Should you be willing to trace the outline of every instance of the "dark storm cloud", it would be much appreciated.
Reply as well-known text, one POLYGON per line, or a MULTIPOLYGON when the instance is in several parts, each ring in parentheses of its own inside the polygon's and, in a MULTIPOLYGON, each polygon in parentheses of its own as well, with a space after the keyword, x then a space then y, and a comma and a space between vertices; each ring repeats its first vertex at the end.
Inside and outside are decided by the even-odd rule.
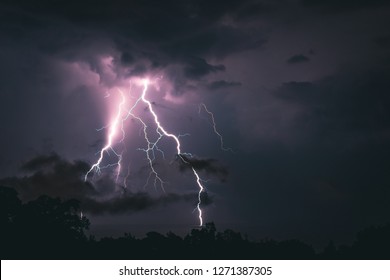
POLYGON ((184 71, 186 78, 191 79, 198 79, 206 75, 219 71, 223 71, 225 70, 225 66, 221 65, 212 65, 208 64, 205 60, 197 57, 190 57, 186 59, 186 67, 185 65, 184 71))
POLYGON ((54 164, 58 164, 61 160, 59 156, 56 154, 52 154, 50 155, 42 155, 28 161, 24 164, 21 167, 22 170, 30 171, 34 171, 38 169, 43 169, 41 168, 49 167, 54 164))
POLYGON ((244 2, 242 6, 238 9, 237 9, 233 15, 235 19, 240 20, 246 20, 255 18, 264 15, 272 14, 272 12, 274 12, 278 9, 275 7, 275 3, 277 5, 276 1, 248 1, 246 2, 242 1, 244 2))
POLYGON ((390 70, 386 64, 371 68, 357 69, 345 68, 333 76, 312 81, 295 81, 285 83, 272 93, 281 107, 276 106, 266 117, 276 113, 276 118, 271 117, 272 128, 286 133, 277 134, 269 143, 262 137, 253 145, 258 145, 260 151, 246 155, 249 159, 245 165, 242 160, 231 170, 239 173, 238 179, 240 186, 246 186, 245 203, 252 205, 261 205, 256 213, 260 216, 263 211, 276 213, 281 206, 284 212, 278 219, 283 219, 282 215, 289 215, 295 222, 288 227, 296 227, 300 223, 303 228, 308 221, 319 226, 318 235, 326 233, 341 236, 355 227, 388 221, 390 190, 388 171, 390 167, 389 161, 390 153, 389 139, 390 123, 390 97, 388 91, 390 84, 390 70), (261 188, 264 197, 256 190, 261 188), (280 125, 279 120, 286 121, 280 125))
POLYGON ((277 116, 272 126, 286 133, 277 135, 268 143, 262 139, 258 141, 260 152, 254 153, 251 162, 239 168, 243 179, 242 184, 250 185, 259 180, 259 184, 267 188, 267 195, 279 197, 282 192, 291 202, 280 202, 294 208, 297 214, 298 220, 304 217, 317 221, 321 219, 331 224, 335 221, 342 223, 345 216, 350 217, 349 225, 343 225, 339 228, 345 229, 356 223, 382 221, 389 219, 383 214, 388 212, 389 206, 387 202, 390 197, 388 170, 389 166, 388 158, 390 154, 389 144, 390 114, 386 108, 390 108, 390 97, 387 93, 390 86, 390 72, 388 67, 378 65, 375 69, 347 69, 332 76, 315 81, 307 82, 286 82, 271 94, 282 104, 272 110, 277 116), (303 214, 296 204, 298 201, 305 209, 311 209, 311 213, 303 214), (281 125, 277 122, 280 118, 287 121, 281 125), (252 176, 245 184, 246 176, 252 176))
MULTIPOLYGON (((107 214, 130 213, 140 211, 154 207, 183 201, 195 204, 197 200, 198 193, 190 193, 182 194, 170 193, 157 197, 153 197, 147 193, 134 193, 128 192, 124 189, 119 194, 115 189, 115 182, 108 176, 101 175, 98 180, 93 183, 83 181, 85 173, 91 168, 86 163, 79 161, 70 162, 62 158, 58 154, 41 155, 34 158, 22 165, 21 169, 30 173, 24 176, 4 178, 0 180, 1 185, 12 187, 18 191, 20 198, 24 201, 29 201, 37 198, 42 195, 47 195, 54 198, 58 197, 64 199, 76 199, 80 201, 83 211, 95 214, 107 214)), ((212 204, 212 198, 205 193, 205 205, 212 204)))
MULTIPOLYGON (((143 75, 149 71, 164 69, 171 65, 178 65, 185 78, 196 80, 214 72, 226 70, 224 65, 212 65, 207 61, 214 58, 221 58, 233 53, 260 47, 266 42, 265 36, 257 29, 239 24, 240 20, 255 19, 254 15, 266 10, 261 1, 248 0, 244 1, 181 1, 177 0, 163 1, 125 1, 121 0, 109 1, 41 1, 3 1, 2 21, 4 22, 3 35, 15 39, 14 44, 27 43, 43 52, 66 60, 87 62, 93 70, 100 74, 102 82, 109 85, 115 82, 105 76, 98 60, 99 56, 111 54, 117 56, 114 63, 118 75, 143 75), (236 24, 226 24, 222 21, 224 17, 230 17, 233 21, 237 20, 236 24), (23 40, 28 37, 34 37, 35 40, 23 40), (121 70, 116 67, 126 68, 121 70)), ((186 80, 175 83, 181 88, 185 87, 186 80)))
POLYGON ((302 1, 305 6, 317 9, 322 12, 342 12, 361 9, 375 7, 379 7, 390 3, 386 0, 347 0, 343 1, 333 0, 304 0, 302 1))
POLYGON ((344 73, 315 82, 292 82, 286 83, 275 92, 275 96, 286 101, 300 109, 295 117, 295 124, 299 127, 303 127, 318 131, 330 131, 349 132, 354 131, 364 134, 368 132, 381 131, 390 128, 390 111, 385 108, 390 108, 390 95, 387 93, 390 86, 390 73, 389 69, 378 69, 376 70, 366 71, 359 73, 344 73))
MULTIPOLYGON (((121 196, 109 199, 103 200, 87 199, 89 198, 84 199, 82 205, 84 211, 89 213, 96 214, 119 214, 136 212, 146 210, 150 208, 182 201, 190 202, 193 204, 195 204, 197 200, 197 193, 187 194, 177 194, 171 193, 160 196, 156 198, 151 197, 149 193, 130 193, 124 192, 121 196)), ((205 195, 205 202, 204 206, 212 203, 212 200, 209 196, 205 195)))
POLYGON ((128 52, 123 52, 121 56, 121 63, 124 65, 130 65, 134 63, 135 61, 135 59, 133 55, 128 52))
POLYGON ((285 100, 294 102, 295 101, 301 102, 305 101, 305 103, 309 102, 311 100, 316 98, 315 91, 316 87, 314 83, 310 82, 302 82, 292 81, 290 82, 286 82, 275 91, 274 95, 277 97, 285 100))
POLYGON ((183 39, 167 44, 163 49, 173 56, 179 54, 185 57, 192 54, 202 56, 222 58, 230 54, 246 50, 255 49, 265 44, 266 40, 262 34, 255 30, 246 30, 241 28, 228 26, 218 26, 218 27, 206 29, 208 31, 203 31, 190 37, 184 37, 183 39))
POLYGON ((311 60, 308 57, 301 54, 296 54, 298 55, 295 55, 289 58, 287 61, 288 64, 294 64, 308 62, 311 60))
POLYGON ((181 154, 182 158, 187 162, 185 164, 181 159, 180 162, 180 169, 182 172, 190 169, 193 168, 198 171, 205 171, 206 173, 214 175, 218 177, 221 181, 225 181, 229 173, 227 168, 219 163, 216 159, 201 159, 193 157, 189 157, 181 154))
POLYGON ((207 86, 208 89, 213 90, 226 89, 228 88, 241 86, 241 83, 237 82, 230 82, 223 80, 218 80, 220 81, 216 81, 212 82, 209 84, 207 86))
POLYGON ((70 162, 60 157, 56 154, 52 154, 50 155, 42 155, 34 158, 22 165, 21 170, 29 173, 25 176, 5 178, 0 180, 1 184, 13 187, 19 192, 22 200, 30 200, 35 199, 41 195, 48 195, 53 197, 70 198, 80 199, 88 195, 93 195, 98 193, 90 183, 85 183, 82 179, 83 175, 88 171, 89 167, 85 162, 79 161, 70 162))
POLYGON ((207 205, 212 205, 214 202, 214 197, 207 192, 208 191, 203 191, 200 196, 201 206, 202 207, 209 206, 207 205))
POLYGON ((373 39, 374 43, 380 47, 387 49, 389 49, 390 47, 390 35, 386 36, 379 36, 373 39))
POLYGON ((99 148, 103 146, 104 144, 104 139, 97 139, 97 140, 93 142, 94 143, 87 145, 92 148, 98 148, 99 146, 99 148))

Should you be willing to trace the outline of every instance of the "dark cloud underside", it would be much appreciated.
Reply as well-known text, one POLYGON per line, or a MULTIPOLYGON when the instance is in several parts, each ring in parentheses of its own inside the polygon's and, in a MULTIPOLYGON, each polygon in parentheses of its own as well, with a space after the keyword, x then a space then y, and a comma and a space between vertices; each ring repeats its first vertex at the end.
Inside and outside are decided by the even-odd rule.
MULTIPOLYGON (((198 193, 190 193, 182 194, 170 193, 155 197, 145 192, 130 193, 124 189, 119 193, 116 189, 116 183, 110 178, 106 176, 101 177, 94 183, 84 182, 83 177, 90 167, 85 162, 69 162, 56 154, 38 156, 25 163, 21 169, 26 170, 33 173, 26 176, 4 178, 0 180, 1 185, 12 187, 18 191, 20 198, 24 201, 28 201, 36 199, 42 195, 47 195, 54 198, 71 199, 76 199, 80 201, 83 212, 94 214, 111 214, 130 213, 142 211, 149 209, 153 207, 162 206, 182 201, 188 202, 194 205, 196 204, 198 193)), ((205 193, 205 206, 212 203, 212 199, 205 193)))
POLYGON ((297 55, 295 55, 291 57, 287 60, 287 63, 292 64, 302 63, 310 61, 310 59, 308 57, 301 54, 297 55))

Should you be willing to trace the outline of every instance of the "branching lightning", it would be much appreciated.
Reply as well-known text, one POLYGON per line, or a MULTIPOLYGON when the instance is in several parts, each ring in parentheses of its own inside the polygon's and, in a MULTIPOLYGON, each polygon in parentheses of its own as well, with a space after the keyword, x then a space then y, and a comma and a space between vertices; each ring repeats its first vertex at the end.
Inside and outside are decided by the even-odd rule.
POLYGON ((233 152, 233 150, 231 148, 227 147, 225 147, 222 135, 219 133, 216 127, 216 123, 215 121, 214 114, 210 111, 208 109, 204 103, 201 103, 199 106, 199 113, 201 112, 202 108, 210 115, 212 123, 214 133, 219 137, 220 141, 220 145, 221 149, 225 151, 229 151, 233 152))
MULTIPOLYGON (((116 167, 116 181, 117 183, 122 172, 122 164, 123 154, 126 150, 124 142, 126 136, 125 129, 125 123, 130 117, 138 121, 141 125, 141 130, 147 147, 137 149, 144 152, 147 160, 150 171, 144 186, 145 188, 152 179, 155 188, 158 186, 165 192, 163 179, 160 176, 155 168, 153 163, 156 157, 155 152, 161 153, 162 157, 165 158, 164 151, 159 148, 159 143, 162 138, 166 137, 172 140, 175 145, 176 151, 176 155, 182 163, 190 166, 196 183, 198 188, 198 201, 194 211, 198 211, 199 226, 203 226, 203 215, 201 207, 202 203, 202 194, 205 189, 202 182, 203 182, 198 173, 185 156, 191 156, 191 154, 182 152, 180 138, 189 134, 178 135, 178 136, 167 131, 161 123, 157 113, 153 110, 152 102, 147 98, 147 94, 150 82, 148 79, 142 79, 143 91, 137 99, 131 94, 127 95, 119 89, 121 100, 116 109, 116 114, 110 124, 101 129, 108 129, 107 140, 105 146, 98 152, 99 156, 98 160, 94 163, 85 175, 85 181, 87 181, 89 176, 92 172, 99 174, 102 169, 109 167, 116 167), (154 137, 149 133, 148 126, 146 119, 136 114, 136 110, 141 104, 145 105, 153 120, 153 124, 156 134, 154 137), (117 160, 113 163, 102 166, 102 164, 105 154, 109 155, 110 151, 116 156, 117 160), (116 152, 116 146, 121 143, 123 144, 123 148, 121 152, 116 152), (133 103, 132 106, 127 105, 128 109, 125 108, 126 103, 133 103)), ((199 113, 202 107, 211 117, 213 125, 214 131, 220 139, 221 147, 224 150, 232 150, 224 146, 222 135, 217 131, 214 116, 207 108, 205 104, 202 103, 199 108, 199 113)), ((123 181, 124 188, 127 188, 127 180, 130 174, 130 164, 127 169, 127 173, 123 181)), ((111 96, 108 93, 107 97, 111 96)))
POLYGON ((113 146, 113 141, 118 132, 118 127, 120 120, 122 114, 123 106, 124 105, 126 100, 124 95, 121 91, 121 101, 118 107, 118 111, 116 116, 112 122, 109 126, 109 132, 107 142, 105 146, 100 150, 100 156, 96 163, 92 165, 90 169, 85 175, 85 181, 87 180, 88 176, 93 170, 97 173, 100 173, 102 168, 100 165, 101 165, 104 155, 104 153, 110 151, 108 150, 112 150, 118 157, 118 161, 117 164, 118 172, 120 172, 121 166, 121 156, 114 151, 113 146))

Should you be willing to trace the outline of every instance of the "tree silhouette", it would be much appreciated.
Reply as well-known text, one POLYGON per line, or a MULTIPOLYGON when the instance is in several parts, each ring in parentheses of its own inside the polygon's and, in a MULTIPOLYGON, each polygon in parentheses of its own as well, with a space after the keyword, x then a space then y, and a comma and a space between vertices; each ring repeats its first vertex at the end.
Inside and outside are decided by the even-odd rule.
POLYGON ((0 222, 3 229, 7 229, 5 228, 10 225, 13 224, 15 218, 18 214, 21 208, 22 204, 20 200, 16 191, 12 188, 1 186, 0 187, 0 222))
POLYGON ((338 256, 338 252, 336 247, 333 241, 331 240, 324 249, 321 255, 322 258, 327 259, 333 259, 337 257, 338 256))
POLYGON ((31 257, 42 256, 68 256, 74 252, 76 246, 82 246, 87 240, 84 230, 88 229, 89 222, 85 217, 81 218, 79 215, 79 202, 75 200, 62 201, 57 198, 53 198, 46 196, 42 196, 37 199, 26 204, 22 204, 18 198, 15 190, 5 187, 0 187, 1 203, 1 226, 5 229, 2 233, 1 240, 3 250, 2 254, 6 253, 16 257, 20 254, 20 250, 14 250, 17 248, 23 248, 23 255, 31 257))
POLYGON ((378 259, 389 259, 390 253, 390 223, 385 225, 376 227, 370 227, 365 229, 361 231, 357 234, 357 238, 352 246, 351 251, 351 257, 361 259, 359 258, 378 259))
POLYGON ((10 244, 9 241, 14 239, 14 235, 16 231, 16 225, 15 220, 18 216, 22 208, 22 204, 18 197, 16 190, 6 187, 0 186, 0 225, 1 231, 0 229, 1 238, 0 242, 2 250, 7 250, 10 244))
POLYGON ((194 229, 183 238, 169 231, 166 235, 156 232, 148 232, 144 238, 139 239, 128 233, 119 238, 107 237, 97 240, 92 236, 87 237, 85 233, 89 226, 88 218, 80 217, 80 203, 76 200, 69 200, 65 201, 47 196, 42 196, 35 200, 22 204, 15 189, 0 186, 0 224, 1 228, 0 249, 0 255, 2 259, 12 258, 17 259, 170 259, 390 259, 390 223, 382 226, 368 228, 358 233, 355 242, 350 246, 341 245, 337 247, 331 240, 321 253, 316 253, 310 245, 298 240, 290 240, 278 241, 271 239, 264 239, 258 243, 242 237, 241 233, 228 229, 218 233, 214 223, 207 223, 202 227, 194 229))

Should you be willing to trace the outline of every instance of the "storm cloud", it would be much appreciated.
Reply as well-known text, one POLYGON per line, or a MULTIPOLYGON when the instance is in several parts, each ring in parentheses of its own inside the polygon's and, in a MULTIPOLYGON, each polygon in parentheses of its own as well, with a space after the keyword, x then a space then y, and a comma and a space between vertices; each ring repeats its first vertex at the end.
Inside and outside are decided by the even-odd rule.
POLYGON ((287 61, 288 64, 293 64, 302 63, 310 61, 310 60, 307 56, 300 54, 296 55, 295 55, 289 58, 287 61))
MULTIPOLYGON (((302 238, 311 243, 326 243, 331 239, 348 242, 348 236, 363 227, 388 222, 389 202, 389 163, 390 99, 389 42, 390 10, 388 1, 300 1, 245 0, 241 1, 170 0, 123 1, 48 1, 7 0, 0 3, 0 116, 2 123, 0 170, 1 184, 15 188, 23 201, 34 199, 43 194, 66 199, 80 199, 84 211, 103 216, 97 223, 113 225, 113 220, 119 223, 160 224, 164 217, 178 224, 189 224, 188 218, 197 202, 198 188, 190 169, 195 168, 201 177, 206 192, 201 193, 202 206, 211 205, 205 212, 204 222, 227 223, 253 237, 302 238), (124 152, 120 176, 115 179, 115 153, 111 150, 105 154, 106 163, 111 166, 98 174, 91 173, 86 183, 83 177, 98 157, 97 153, 107 142, 107 127, 116 109, 120 88, 131 103, 142 88, 134 82, 138 78, 149 78, 148 98, 166 131, 180 137, 182 155, 187 163, 180 161, 173 138, 163 137, 157 144, 164 154, 156 150, 151 164, 145 158, 144 128, 137 119, 129 117, 125 125, 127 139, 113 148, 124 152), (210 115, 198 108, 203 102, 214 115, 216 128, 233 152, 223 150, 210 115), (152 165, 160 173, 165 191, 151 179, 146 182, 152 165), (131 214, 131 219, 124 219, 126 213, 131 214)), ((148 107, 142 104, 137 112, 148 123, 147 132, 151 139, 159 136, 148 107)))
POLYGON ((2 22, 2 37, 8 39, 9 46, 23 44, 34 52, 61 60, 83 62, 87 63, 91 69, 99 74, 101 81, 108 85, 113 83, 113 77, 108 76, 101 67, 99 59, 109 55, 114 57, 114 71, 118 77, 123 77, 161 71, 175 65, 186 78, 198 80, 211 73, 224 70, 225 66, 221 64, 212 65, 208 60, 225 57, 230 54, 260 47, 266 42, 265 35, 257 31, 252 27, 241 27, 223 23, 225 15, 236 19, 238 25, 246 18, 252 18, 258 9, 249 9, 258 5, 258 1, 229 1, 210 3, 202 1, 129 1, 116 0, 112 2, 102 1, 61 1, 54 3, 50 1, 41 1, 37 3, 26 1, 3 1, 1 14, 2 22), (40 38, 32 41, 28 38, 40 38))
POLYGON ((203 171, 207 173, 205 174, 210 174, 218 177, 221 181, 225 181, 227 178, 229 173, 227 168, 218 162, 218 160, 214 159, 204 159, 182 155, 180 156, 184 159, 182 161, 180 158, 180 169, 182 172, 186 170, 189 170, 193 168, 198 171, 203 171))
MULTIPOLYGON (((132 213, 149 209, 153 207, 162 206, 182 201, 196 205, 198 198, 198 194, 194 192, 182 194, 170 193, 154 196, 147 192, 134 192, 128 191, 124 188, 118 189, 114 180, 107 176, 103 176, 92 183, 84 181, 85 173, 89 170, 90 166, 84 162, 80 161, 70 162, 53 153, 48 155, 40 155, 28 161, 21 166, 21 170, 24 174, 24 176, 6 178, 0 179, 0 185, 2 185, 14 188, 23 202, 34 200, 43 195, 46 195, 54 198, 69 199, 76 199, 80 201, 82 210, 86 213, 98 215, 109 214, 132 213)), ((212 198, 205 193, 205 206, 212 203, 212 198)))

